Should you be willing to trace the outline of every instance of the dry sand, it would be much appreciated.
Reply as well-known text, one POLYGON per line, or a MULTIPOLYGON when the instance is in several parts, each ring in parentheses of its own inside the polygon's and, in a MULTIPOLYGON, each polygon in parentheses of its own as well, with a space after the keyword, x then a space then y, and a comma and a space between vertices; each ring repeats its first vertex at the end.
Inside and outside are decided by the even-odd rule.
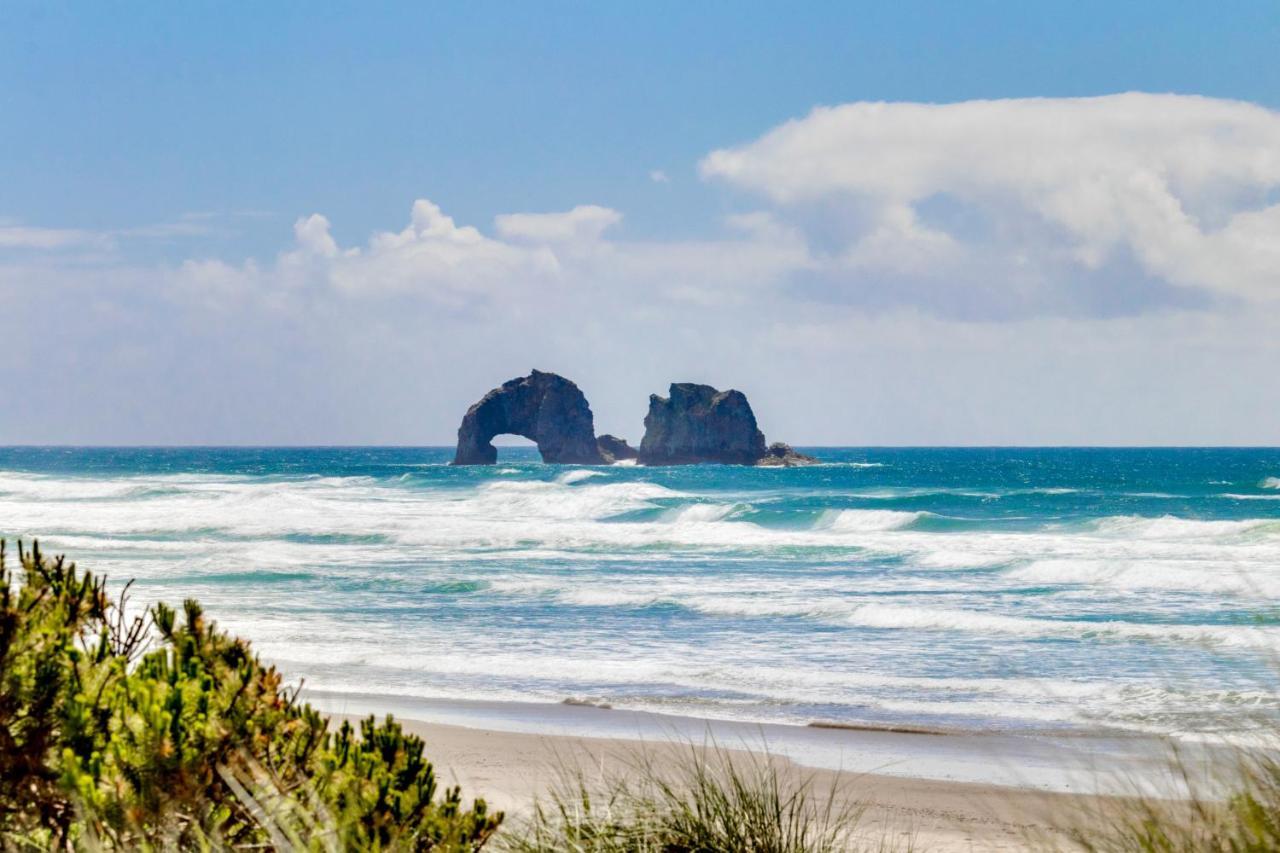
MULTIPOLYGON (((1116 801, 1082 794, 1059 793, 970 782, 957 782, 807 768, 775 755, 782 772, 813 779, 816 791, 836 790, 841 798, 855 799, 866 805, 857 832, 872 842, 891 841, 891 849, 955 851, 999 851, 1066 846, 1067 837, 1060 827, 1078 823, 1113 806, 1116 801)), ((588 779, 615 778, 631 769, 642 752, 661 768, 689 753, 690 746, 615 738, 582 737, 487 730, 401 719, 406 729, 421 736, 443 782, 462 785, 465 798, 481 796, 516 820, 563 775, 563 768, 580 768, 588 779)))

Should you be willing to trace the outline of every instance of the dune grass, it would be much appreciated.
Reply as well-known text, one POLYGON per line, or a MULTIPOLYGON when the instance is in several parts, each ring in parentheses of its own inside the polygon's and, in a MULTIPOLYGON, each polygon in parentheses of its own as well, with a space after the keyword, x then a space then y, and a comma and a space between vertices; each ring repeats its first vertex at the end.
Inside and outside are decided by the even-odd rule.
POLYGON ((1074 824, 1068 827, 1070 838, 1086 853, 1250 853, 1275 853, 1280 850, 1280 760, 1274 746, 1280 739, 1272 739, 1252 749, 1235 750, 1231 759, 1207 764, 1189 759, 1180 749, 1172 748, 1167 772, 1181 795, 1167 798, 1137 795, 1117 800, 1098 812, 1074 816, 1074 824))
POLYGON ((513 853, 564 851, 568 853, 679 853, 685 851, 741 851, 745 853, 833 853, 837 851, 888 849, 884 843, 863 844, 853 834, 864 809, 860 803, 844 799, 836 789, 817 786, 812 777, 790 768, 786 771, 767 753, 730 751, 716 745, 682 744, 676 761, 657 761, 651 752, 640 750, 629 755, 620 770, 595 778, 579 769, 561 768, 557 784, 537 803, 532 816, 507 827, 497 842, 513 853))

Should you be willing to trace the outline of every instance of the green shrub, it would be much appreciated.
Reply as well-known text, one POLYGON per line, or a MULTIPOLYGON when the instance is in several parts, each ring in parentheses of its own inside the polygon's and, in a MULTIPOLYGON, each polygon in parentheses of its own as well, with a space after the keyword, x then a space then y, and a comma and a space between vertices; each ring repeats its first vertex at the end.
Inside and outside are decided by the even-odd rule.
POLYGON ((331 731, 328 721, 284 686, 277 669, 262 664, 246 642, 218 631, 192 599, 184 603, 182 617, 162 604, 131 620, 123 613, 127 587, 118 604, 107 595, 104 579, 77 570, 75 564, 20 549, 21 582, 5 563, 4 543, 0 540, 0 840, 6 848, 210 848, 475 850, 497 830, 502 814, 489 814, 482 799, 464 809, 457 787, 440 792, 421 739, 405 732, 390 716, 380 725, 370 716, 356 732, 348 722, 331 731))

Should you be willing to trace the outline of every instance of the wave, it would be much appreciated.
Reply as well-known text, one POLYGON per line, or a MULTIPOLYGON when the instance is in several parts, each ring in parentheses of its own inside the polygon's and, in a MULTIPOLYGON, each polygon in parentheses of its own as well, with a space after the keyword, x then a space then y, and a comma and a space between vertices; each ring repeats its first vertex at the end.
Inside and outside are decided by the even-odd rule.
POLYGON ((670 509, 663 514, 662 519, 667 522, 679 524, 688 523, 705 523, 722 521, 737 513, 751 510, 750 505, 736 504, 696 503, 670 509))
POLYGON ((1094 529, 1103 534, 1150 539, 1203 539, 1237 535, 1265 527, 1275 527, 1280 523, 1271 519, 1219 520, 1186 519, 1169 515, 1154 518, 1139 516, 1115 516, 1103 518, 1093 522, 1094 529))
POLYGON ((1142 560, 1118 561, 1079 559, 1044 559, 1011 570, 1005 574, 1005 579, 1031 584, 1104 586, 1119 590, 1166 590, 1206 592, 1280 599, 1280 567, 1239 565, 1209 560, 1142 560))
POLYGON ((822 461, 805 466, 807 468, 840 468, 863 469, 870 469, 887 467, 885 463, 877 462, 827 462, 822 461))
POLYGON ((562 592, 555 597, 560 603, 573 606, 636 608, 672 606, 708 615, 756 618, 804 618, 824 624, 881 630, 942 632, 998 638, 1092 641, 1104 640, 1247 649, 1280 652, 1280 629, 1272 626, 1187 624, 1113 620, 1101 621, 1022 616, 960 608, 853 602, 819 595, 800 597, 771 594, 749 595, 705 595, 682 593, 672 590, 607 589, 596 587, 562 592))
POLYGON ((946 631, 986 635, 1008 635, 1030 638, 1062 638, 1071 639, 1104 638, 1198 644, 1280 651, 1280 630, 1272 627, 1198 625, 1109 621, 1062 620, 1004 615, 979 611, 947 608, 911 607, 881 604, 868 604, 857 607, 847 621, 859 627, 902 630, 908 629, 946 631))
POLYGON ((877 671, 806 671, 797 667, 725 661, 710 667, 693 656, 638 661, 614 647, 561 655, 497 650, 463 658, 415 657, 408 668, 417 676, 406 680, 391 673, 361 682, 331 676, 308 679, 309 686, 346 693, 380 692, 431 699, 452 698, 559 702, 565 695, 586 696, 612 707, 762 722, 808 723, 819 717, 843 723, 900 724, 933 720, 936 727, 968 726, 976 718, 1035 723, 1034 729, 1060 730, 1061 725, 1114 726, 1149 732, 1221 730, 1223 718, 1233 719, 1240 728, 1258 715, 1280 712, 1280 699, 1271 690, 1148 683, 1128 680, 1015 677, 983 678, 907 676, 877 671))
POLYGON ((1272 489, 1280 489, 1280 477, 1265 477, 1259 484, 1259 488, 1272 489))
POLYGON ((817 530, 826 530, 839 533, 898 530, 911 526, 932 513, 920 511, 878 510, 860 509, 846 509, 844 510, 825 510, 819 516, 812 527, 817 530))
POLYGON ((562 474, 556 478, 556 482, 565 485, 569 485, 586 480, 591 478, 604 476, 601 472, 582 469, 577 469, 562 474))

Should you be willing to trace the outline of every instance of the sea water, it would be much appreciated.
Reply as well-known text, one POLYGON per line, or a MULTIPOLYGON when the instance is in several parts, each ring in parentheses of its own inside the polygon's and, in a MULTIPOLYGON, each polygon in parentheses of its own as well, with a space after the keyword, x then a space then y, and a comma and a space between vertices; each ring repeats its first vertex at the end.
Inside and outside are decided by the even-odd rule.
POLYGON ((1280 449, 956 449, 810 448, 824 464, 794 469, 544 465, 532 448, 503 449, 496 466, 454 468, 446 448, 180 449, 0 448, 0 536, 39 540, 120 586, 131 578, 134 605, 195 597, 222 626, 248 638, 265 659, 326 694, 561 703, 568 699, 671 714, 774 723, 834 723, 1013 732, 1058 732, 1098 728, 1202 736, 1245 732, 1280 715, 1276 651, 1280 648, 1280 449))

